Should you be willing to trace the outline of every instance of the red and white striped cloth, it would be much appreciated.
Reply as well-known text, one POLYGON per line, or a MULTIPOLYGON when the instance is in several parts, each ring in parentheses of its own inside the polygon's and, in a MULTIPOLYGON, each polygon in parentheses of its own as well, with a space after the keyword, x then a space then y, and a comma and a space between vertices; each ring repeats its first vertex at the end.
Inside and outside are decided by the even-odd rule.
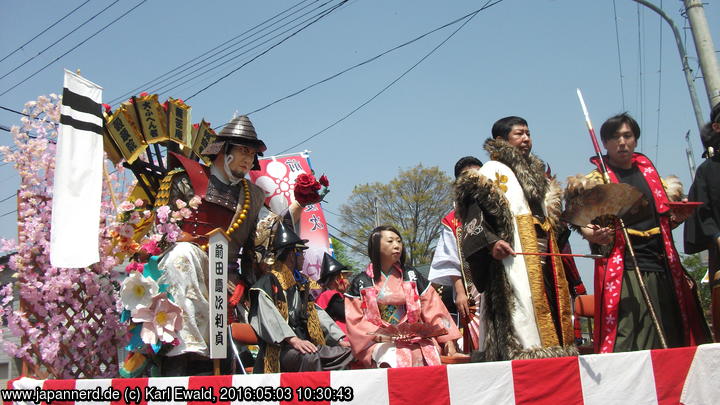
MULTIPOLYGON (((22 378, 8 382, 8 388, 23 389, 84 389, 98 387, 112 387, 122 391, 127 387, 159 387, 178 386, 193 388, 213 386, 216 394, 222 386, 319 387, 326 386, 335 387, 348 386, 354 389, 354 404, 584 404, 716 404, 720 403, 720 343, 696 347, 537 360, 520 360, 504 362, 394 369, 353 370, 349 371, 203 377, 74 380, 38 380, 22 378)), ((139 404, 155 404, 160 402, 144 401, 139 404)), ((273 404, 278 402, 258 402, 264 404, 273 404)))

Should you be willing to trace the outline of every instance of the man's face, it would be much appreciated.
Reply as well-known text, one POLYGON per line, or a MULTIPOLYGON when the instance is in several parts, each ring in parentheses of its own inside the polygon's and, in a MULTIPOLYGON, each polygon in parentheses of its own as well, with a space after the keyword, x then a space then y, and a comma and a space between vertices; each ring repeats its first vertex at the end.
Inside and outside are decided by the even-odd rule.
POLYGON ((513 125, 508 135, 508 143, 513 146, 519 149, 523 154, 527 156, 530 152, 532 148, 532 141, 530 135, 530 131, 526 125, 513 125))
POLYGON ((627 123, 623 123, 619 129, 614 133, 612 137, 604 141, 603 144, 607 151, 609 160, 611 164, 618 167, 625 168, 632 162, 632 156, 637 145, 637 140, 635 135, 630 128, 627 123))
POLYGON ((233 145, 227 158, 228 160, 228 166, 232 175, 238 178, 242 178, 250 171, 253 166, 255 155, 257 151, 253 148, 243 145, 233 145))

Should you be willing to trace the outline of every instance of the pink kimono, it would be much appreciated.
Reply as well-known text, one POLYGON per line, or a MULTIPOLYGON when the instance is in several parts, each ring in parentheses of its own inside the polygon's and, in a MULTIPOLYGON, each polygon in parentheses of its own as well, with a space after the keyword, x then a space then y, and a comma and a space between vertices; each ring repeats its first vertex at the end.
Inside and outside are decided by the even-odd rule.
POLYGON ((416 270, 409 268, 403 271, 397 263, 388 275, 382 274, 380 282, 375 284, 373 280, 372 263, 365 271, 354 278, 349 289, 345 294, 345 305, 348 336, 355 358, 365 367, 387 366, 394 367, 408 367, 440 364, 440 349, 439 345, 461 337, 459 330, 450 316, 440 297, 427 280, 416 270), (376 343, 368 333, 376 331, 380 327, 401 324, 406 322, 434 324, 447 330, 449 334, 435 338, 426 338, 410 342, 403 341, 376 343))

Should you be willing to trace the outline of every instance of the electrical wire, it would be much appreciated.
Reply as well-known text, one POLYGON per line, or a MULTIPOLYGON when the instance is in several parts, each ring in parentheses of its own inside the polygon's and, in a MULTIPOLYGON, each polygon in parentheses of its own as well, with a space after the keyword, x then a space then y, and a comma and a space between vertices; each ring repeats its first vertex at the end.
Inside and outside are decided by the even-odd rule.
MULTIPOLYGON (((135 94, 140 91, 144 91, 149 86, 161 83, 165 77, 185 67, 189 64, 196 61, 223 46, 236 40, 246 34, 273 20, 309 0, 302 0, 294 5, 261 22, 226 41, 203 53, 148 81, 116 98, 110 100, 108 104, 113 105, 135 94)), ((312 4, 310 3, 301 8, 300 11, 312 4)), ((218 52, 222 52, 228 49, 227 46, 218 52)), ((210 57, 217 55, 217 53, 210 55, 210 57)), ((320 0, 313 0, 314 3, 320 0)), ((236 44, 230 45, 235 47, 236 44)), ((194 64, 189 67, 196 66, 194 64)), ((289 15, 295 14, 294 12, 289 15)))
POLYGON ((619 71, 620 85, 622 105, 622 111, 625 111, 625 99, 623 75, 621 54, 620 39, 618 25, 618 21, 616 5, 616 0, 613 0, 613 9, 615 26, 616 40, 618 60, 619 71))
POLYGON ((287 99, 298 95, 318 85, 322 84, 338 77, 350 71, 379 59, 388 54, 418 41, 434 33, 457 23, 471 16, 475 12, 472 12, 465 15, 443 25, 433 29, 412 39, 384 51, 379 54, 354 65, 314 83, 309 85, 286 96, 280 98, 270 103, 244 114, 249 115, 259 112, 287 99))
MULTIPOLYGON (((658 80, 658 97, 657 116, 656 133, 655 156, 655 164, 659 164, 659 145, 661 117, 661 105, 662 83, 662 70, 663 48, 663 34, 662 36, 663 28, 663 20, 659 18, 659 57, 658 80)), ((660 3, 661 10, 663 6, 663 1, 661 0, 660 3)))
POLYGON ((359 248, 351 244, 339 237, 329 232, 329 236, 337 240, 348 247, 366 257, 367 257, 367 252, 365 252, 359 248))
POLYGON ((17 209, 10 211, 5 213, 1 215, 0 214, 0 218, 4 217, 6 216, 17 212, 17 209))
POLYGON ((120 1, 116 0, 114 2, 107 6, 99 12, 91 17, 75 28, 39 52, 11 70, 0 77, 1 80, 6 77, 12 73, 16 71, 42 54, 48 50, 52 48, 57 44, 93 20, 114 5, 120 1))
POLYGON ((344 231, 334 226, 326 221, 326 224, 331 228, 339 232, 343 235, 348 237, 354 241, 362 246, 365 243, 361 241, 360 241, 351 235, 344 231))
POLYGON ((334 6, 310 22, 272 46, 261 53, 220 78, 216 80, 207 86, 188 97, 184 100, 189 100, 225 79, 245 66, 262 56, 268 53, 268 52, 286 41, 333 12, 346 3, 349 0, 342 0, 340 3, 334 6))
POLYGON ((13 109, 7 107, 1 106, 0 105, 0 109, 10 112, 11 112, 28 117, 30 117, 30 115, 13 109))
MULTIPOLYGON (((637 12, 638 42, 638 72, 639 76, 638 85, 639 109, 639 123, 641 128, 644 127, 644 92, 645 88, 644 83, 644 60, 643 37, 643 18, 644 14, 641 9, 640 4, 636 2, 637 12)), ((640 151, 643 151, 643 137, 639 141, 639 147, 640 151)))
POLYGON ((62 21, 83 6, 91 0, 87 0, 81 4, 61 18, 42 31, 26 42, 11 52, 1 59, 0 58, 0 63, 2 62, 12 55, 26 46, 30 43, 62 21))
POLYGON ((118 21, 143 4, 148 0, 142 0, 142 1, 129 10, 124 13, 76 45, 35 72, 18 83, 14 85, 0 94, 0 96, 4 95, 27 81, 56 62, 94 37, 106 29, 113 24, 118 21))
POLYGON ((12 193, 12 194, 7 197, 6 197, 1 200, 0 199, 0 203, 4 202, 10 199, 11 198, 16 197, 17 194, 16 193, 12 193))
POLYGON ((158 89, 152 90, 152 93, 158 93, 169 92, 192 81, 197 79, 206 74, 224 66, 232 62, 282 35, 322 14, 328 10, 322 11, 289 28, 270 38, 243 52, 229 59, 214 66, 211 65, 235 53, 249 45, 285 27, 291 23, 296 21, 317 10, 332 2, 334 0, 329 0, 315 8, 294 19, 287 24, 273 30, 229 53, 220 57, 214 61, 208 63, 208 66, 203 65, 189 72, 158 89), (177 82, 191 75, 190 78, 179 83, 177 82), (204 69, 204 71, 195 75, 194 74, 204 69))
POLYGON ((374 100, 400 80, 430 56, 449 40, 478 14, 478 13, 503 1, 504 0, 495 0, 493 3, 492 0, 488 0, 483 7, 473 13, 455 30, 446 38, 425 55, 413 65, 402 73, 402 74, 388 84, 373 96, 345 115, 328 126, 304 139, 298 143, 283 150, 279 154, 285 153, 320 135, 337 125, 374 100))

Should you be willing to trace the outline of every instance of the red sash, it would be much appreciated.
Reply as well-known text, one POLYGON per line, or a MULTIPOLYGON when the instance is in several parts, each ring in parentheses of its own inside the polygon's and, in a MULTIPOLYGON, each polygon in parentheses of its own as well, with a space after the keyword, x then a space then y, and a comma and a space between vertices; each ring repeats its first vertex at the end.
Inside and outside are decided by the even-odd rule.
MULTIPOLYGON (((705 343, 706 335, 702 326, 703 317, 698 311, 692 289, 692 281, 682 266, 678 253, 675 247, 669 222, 670 218, 667 214, 669 210, 668 199, 657 171, 651 161, 644 155, 635 152, 632 163, 640 170, 652 193, 659 219, 665 251, 677 298, 685 334, 685 345, 694 345, 705 343)), ((624 261, 626 244, 621 229, 616 229, 615 242, 609 257, 595 260, 595 295, 600 298, 595 300, 595 315, 594 346, 596 354, 613 352, 617 334, 618 314, 624 268, 624 261)), ((614 184, 619 182, 614 172, 608 167, 609 178, 614 184)), ((594 157, 589 160, 601 170, 598 159, 594 157)))
POLYGON ((441 223, 446 226, 452 231, 454 236, 457 238, 457 230, 461 225, 460 220, 456 218, 455 214, 455 210, 453 208, 441 221, 441 223))

